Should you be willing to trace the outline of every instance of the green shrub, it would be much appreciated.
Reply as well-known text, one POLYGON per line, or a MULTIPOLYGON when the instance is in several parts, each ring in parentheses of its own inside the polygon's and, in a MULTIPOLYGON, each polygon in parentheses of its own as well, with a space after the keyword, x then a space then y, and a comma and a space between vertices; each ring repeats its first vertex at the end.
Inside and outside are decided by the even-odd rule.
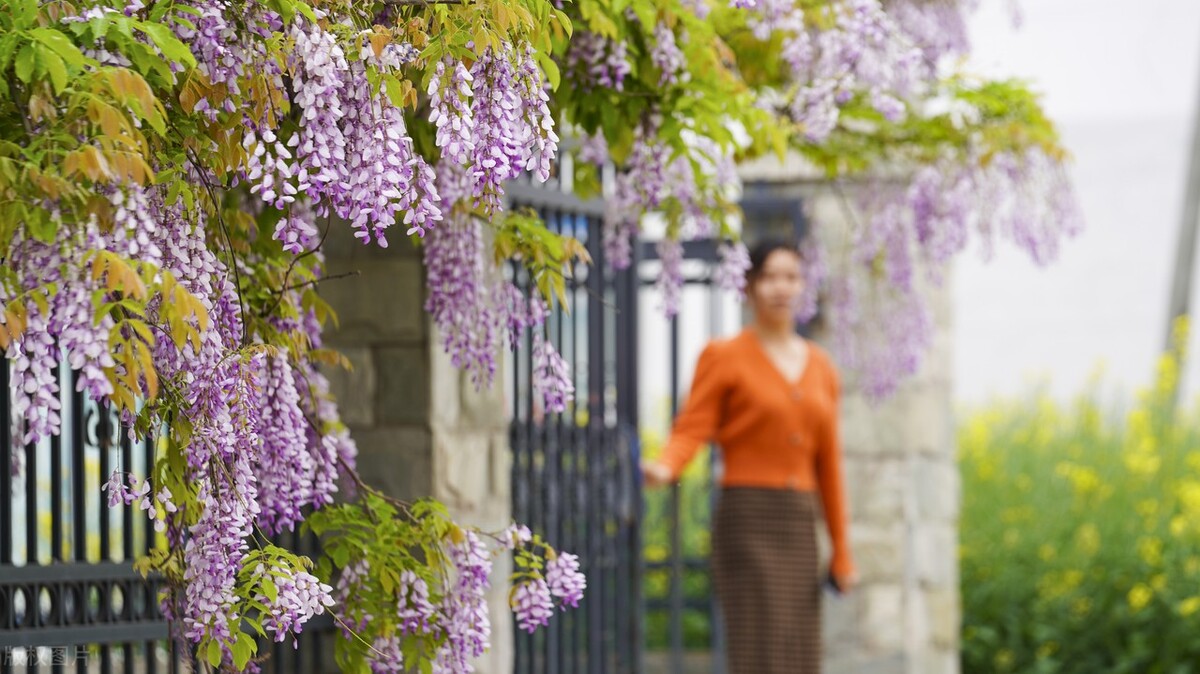
POLYGON ((1155 387, 1141 394, 1132 410, 1118 414, 1118 406, 1103 406, 1093 394, 1062 407, 1043 395, 1027 401, 997 405, 968 415, 959 437, 964 499, 960 551, 963 600, 963 670, 966 674, 1020 672, 1175 674, 1200 671, 1200 409, 1168 418, 1169 391, 1177 374, 1173 359, 1163 358, 1155 387))

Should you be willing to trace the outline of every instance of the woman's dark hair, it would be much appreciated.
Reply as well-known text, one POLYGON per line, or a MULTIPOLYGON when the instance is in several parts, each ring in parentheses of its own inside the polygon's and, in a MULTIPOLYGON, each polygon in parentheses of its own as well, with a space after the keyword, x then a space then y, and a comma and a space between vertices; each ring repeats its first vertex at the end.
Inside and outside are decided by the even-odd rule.
POLYGON ((762 272, 766 262, 770 255, 778 251, 787 251, 800 258, 801 254, 797 245, 787 240, 774 238, 768 238, 759 241, 749 252, 750 265, 746 272, 746 279, 747 285, 752 284, 762 272))

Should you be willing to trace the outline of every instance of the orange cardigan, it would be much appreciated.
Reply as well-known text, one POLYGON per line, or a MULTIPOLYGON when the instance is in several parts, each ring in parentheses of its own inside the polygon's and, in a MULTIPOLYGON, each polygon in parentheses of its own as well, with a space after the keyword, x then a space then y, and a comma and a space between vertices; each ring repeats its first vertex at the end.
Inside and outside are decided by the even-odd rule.
POLYGON ((809 341, 809 357, 804 371, 796 381, 788 381, 769 357, 756 336, 749 328, 732 338, 710 342, 700 355, 687 401, 677 418, 660 460, 676 479, 704 442, 715 441, 722 449, 724 470, 722 487, 749 487, 819 491, 833 549, 831 571, 840 578, 850 575, 854 569, 847 538, 847 517, 838 423, 840 386, 837 370, 824 350, 809 341))

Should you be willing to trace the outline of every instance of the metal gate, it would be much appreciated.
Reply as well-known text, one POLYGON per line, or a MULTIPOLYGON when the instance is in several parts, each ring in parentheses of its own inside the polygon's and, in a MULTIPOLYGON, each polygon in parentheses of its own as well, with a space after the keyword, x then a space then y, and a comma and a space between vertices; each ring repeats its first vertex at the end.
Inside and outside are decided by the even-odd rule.
MULTIPOLYGON (((152 443, 132 441, 115 414, 76 390, 76 374, 60 365, 59 378, 62 434, 15 450, 11 439, 9 366, 0 368, 0 471, 0 591, 0 674, 74 671, 80 674, 150 674, 199 670, 190 645, 168 639, 168 625, 158 603, 159 578, 143 579, 132 563, 152 549, 163 535, 155 532, 152 520, 133 506, 109 507, 101 486, 115 468, 146 477, 155 459, 152 443), (15 457, 23 464, 18 478, 9 470, 15 457)), ((309 621, 296 649, 260 639, 261 669, 274 674, 328 671, 332 668, 333 622, 326 614, 309 621)), ((285 532, 275 542, 312 555, 316 541, 285 532)))
MULTIPOLYGON (((583 201, 571 193, 569 184, 551 183, 546 185, 514 184, 508 188, 512 206, 534 208, 552 231, 573 236, 585 244, 593 264, 575 264, 567 285, 569 312, 557 306, 546 321, 547 337, 571 366, 576 400, 563 414, 544 415, 532 386, 532 349, 529 335, 514 355, 508 374, 513 417, 511 429, 513 502, 513 517, 544 535, 553 545, 578 554, 589 584, 580 608, 555 615, 548 626, 531 635, 516 630, 515 671, 524 674, 583 672, 591 674, 641 672, 641 564, 638 518, 640 510, 637 425, 636 278, 632 271, 614 272, 607 267, 601 242, 602 200, 583 201)), ((513 268, 515 283, 524 290, 530 282, 521 269, 513 268)))

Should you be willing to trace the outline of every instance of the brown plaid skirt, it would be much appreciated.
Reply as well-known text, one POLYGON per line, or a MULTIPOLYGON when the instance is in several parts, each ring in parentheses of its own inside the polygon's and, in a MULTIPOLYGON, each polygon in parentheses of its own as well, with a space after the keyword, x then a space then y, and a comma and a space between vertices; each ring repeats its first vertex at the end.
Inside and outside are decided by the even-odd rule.
POLYGON ((732 488, 722 491, 713 520, 713 580, 724 618, 729 674, 818 674, 821 670, 821 583, 815 525, 816 509, 814 493, 772 489, 732 488))

